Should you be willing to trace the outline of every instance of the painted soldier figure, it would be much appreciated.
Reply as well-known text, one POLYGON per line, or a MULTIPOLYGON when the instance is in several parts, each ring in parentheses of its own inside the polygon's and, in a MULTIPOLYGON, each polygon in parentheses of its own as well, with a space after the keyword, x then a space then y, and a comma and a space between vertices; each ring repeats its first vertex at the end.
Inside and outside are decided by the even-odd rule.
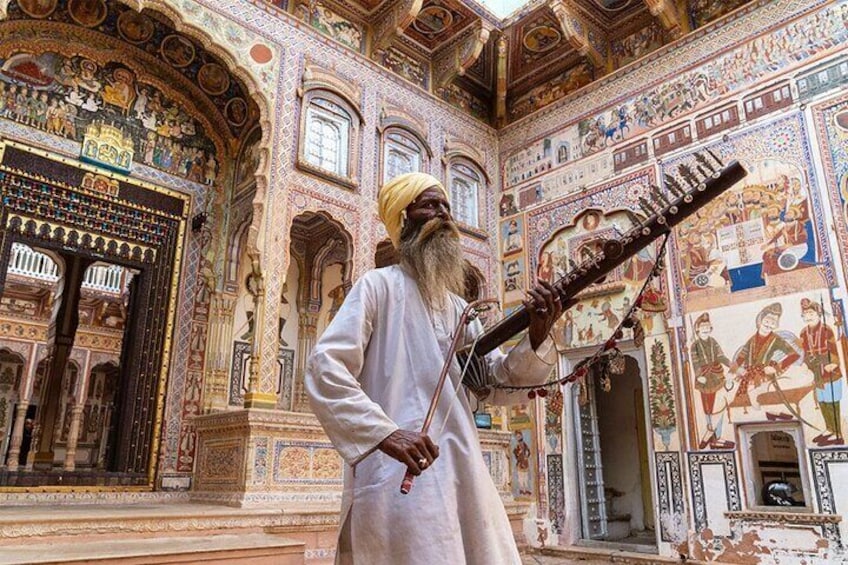
POLYGON ((725 367, 730 368, 731 364, 718 343, 711 335, 713 329, 709 315, 706 311, 695 320, 695 329, 696 337, 691 346, 691 360, 695 376, 694 388, 700 392, 703 409, 706 416, 708 430, 713 431, 712 416, 714 412, 715 399, 718 391, 724 387, 725 381, 725 367))
MULTIPOLYGON (((776 333, 782 313, 781 303, 772 303, 759 312, 756 318, 757 333, 748 340, 739 351, 734 362, 737 368, 736 372, 739 383, 735 397, 729 406, 733 408, 742 407, 746 414, 748 407, 754 406, 749 391, 769 382, 776 383, 778 377, 784 373, 792 364, 799 360, 800 356, 789 342, 776 333)), ((791 419, 790 415, 770 415, 779 419, 791 419)), ((791 410, 788 401, 784 399, 783 403, 791 410)))
POLYGON ((842 376, 839 366, 835 332, 822 321, 822 306, 818 303, 803 297, 801 301, 801 312, 806 325, 800 332, 800 339, 805 355, 804 362, 813 374, 817 402, 825 422, 825 431, 812 440, 819 446, 842 444, 840 403, 842 391, 842 376))

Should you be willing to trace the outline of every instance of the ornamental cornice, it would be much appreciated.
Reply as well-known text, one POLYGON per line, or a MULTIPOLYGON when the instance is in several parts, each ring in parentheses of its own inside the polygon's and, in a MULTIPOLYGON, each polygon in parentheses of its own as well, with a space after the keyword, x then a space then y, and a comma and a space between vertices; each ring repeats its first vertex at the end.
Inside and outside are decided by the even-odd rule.
POLYGON ((823 5, 825 1, 805 2, 798 0, 774 0, 747 14, 744 19, 734 19, 718 26, 711 25, 663 47, 654 52, 639 63, 625 67, 558 101, 505 127, 500 130, 500 154, 507 154, 530 141, 551 132, 551 124, 558 124, 555 130, 559 130, 578 121, 586 114, 644 90, 652 85, 682 73, 685 69, 705 61, 717 53, 754 37, 766 30, 781 24, 791 17, 823 5), (664 66, 659 70, 656 62, 661 59, 664 66))
POLYGON ((750 510, 746 511, 730 511, 723 514, 730 520, 738 521, 759 522, 777 522, 782 524, 805 525, 812 525, 817 526, 827 524, 836 524, 842 522, 842 516, 835 514, 823 514, 787 511, 788 512, 770 510, 766 511, 750 510))

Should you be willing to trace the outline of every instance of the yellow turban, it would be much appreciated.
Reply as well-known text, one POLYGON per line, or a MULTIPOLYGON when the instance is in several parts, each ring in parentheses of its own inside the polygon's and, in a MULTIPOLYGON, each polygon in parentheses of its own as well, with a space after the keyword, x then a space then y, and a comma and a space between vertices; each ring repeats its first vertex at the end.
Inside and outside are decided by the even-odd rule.
POLYGON ((444 186, 434 176, 424 173, 414 172, 396 176, 381 187, 378 197, 378 212, 381 220, 384 224, 394 247, 398 248, 401 234, 406 216, 404 211, 420 194, 430 188, 438 188, 444 193, 445 197, 449 199, 448 193, 444 186))

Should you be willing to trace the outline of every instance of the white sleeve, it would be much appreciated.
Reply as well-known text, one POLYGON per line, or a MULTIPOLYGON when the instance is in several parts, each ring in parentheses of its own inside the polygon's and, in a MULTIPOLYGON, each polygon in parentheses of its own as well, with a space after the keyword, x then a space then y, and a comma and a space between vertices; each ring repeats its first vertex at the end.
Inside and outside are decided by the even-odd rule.
MULTIPOLYGON (((486 358, 491 371, 496 383, 511 386, 523 386, 540 385, 547 381, 556 364, 556 349, 552 339, 549 335, 539 346, 535 352, 530 344, 529 335, 525 335, 506 355, 498 348, 488 354, 486 358)), ((519 391, 509 391, 501 389, 494 389, 484 401, 490 404, 505 405, 521 403, 528 401, 527 390, 519 391)), ((469 333, 476 336, 483 331, 482 325, 475 319, 469 333)))
POLYGON ((365 394, 359 383, 359 378, 364 362, 365 353, 371 337, 377 304, 375 290, 366 276, 355 284, 331 323, 316 344, 307 364, 305 376, 305 388, 312 408, 333 444, 348 464, 353 465, 375 450, 379 443, 398 428, 381 407, 365 394))

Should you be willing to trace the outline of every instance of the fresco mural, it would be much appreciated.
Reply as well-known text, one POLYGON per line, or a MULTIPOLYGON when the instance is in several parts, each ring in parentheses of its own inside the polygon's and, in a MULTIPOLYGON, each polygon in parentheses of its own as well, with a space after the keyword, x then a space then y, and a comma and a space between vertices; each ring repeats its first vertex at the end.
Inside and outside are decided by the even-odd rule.
POLYGON ((604 109, 552 134, 523 147, 505 159, 505 188, 545 173, 556 165, 553 152, 543 150, 554 138, 579 138, 579 154, 584 156, 598 152, 703 107, 716 98, 739 92, 770 76, 774 76, 848 40, 848 5, 841 3, 824 7, 816 12, 728 51, 695 68, 628 99, 613 107, 604 109), (538 157, 528 161, 527 155, 538 157))
POLYGON ((692 410, 699 434, 698 449, 727 449, 735 446, 733 424, 757 421, 799 420, 803 425, 807 440, 819 447, 843 444, 844 419, 841 404, 845 370, 844 333, 837 312, 825 290, 801 293, 686 314, 690 383, 695 401, 692 410))
POLYGON ((835 230, 844 265, 848 254, 848 95, 842 94, 836 99, 818 105, 813 110, 819 145, 825 172, 825 180, 830 198, 835 230))
MULTIPOLYGON (((637 294, 653 265, 652 254, 656 251, 649 247, 607 275, 603 281, 592 285, 577 296, 582 299, 556 322, 553 334, 559 348, 574 348, 600 344, 610 338, 624 316, 630 309, 637 294)), ((630 216, 624 212, 615 212, 607 215, 595 210, 589 210, 576 218, 573 225, 558 232, 541 247, 536 273, 538 278, 552 282, 562 277, 576 264, 600 249, 603 241, 627 230, 631 225, 630 216)), ((631 330, 626 330, 624 338, 629 338, 631 330)))
POLYGON ((733 11, 738 7, 746 3, 747 0, 732 0, 728 1, 714 0, 694 0, 688 4, 693 29, 702 26, 733 11))
POLYGON ((535 456, 536 450, 533 423, 529 405, 516 405, 510 407, 509 420, 508 426, 511 434, 509 450, 510 450, 510 457, 511 486, 513 495, 518 500, 530 500, 534 498, 536 490, 536 473, 535 456))
POLYGON ((503 289, 504 303, 511 305, 524 299, 526 284, 525 261, 523 256, 520 255, 515 257, 507 259, 502 262, 503 289))
POLYGON ((364 52, 365 42, 365 36, 362 27, 336 13, 320 2, 317 2, 312 6, 309 21, 310 25, 326 36, 330 37, 346 46, 359 52, 364 52))
MULTIPOLYGON (((744 180, 679 225, 675 234, 675 246, 682 288, 688 303, 701 299, 717 305, 722 301, 718 296, 760 288, 790 285, 797 290, 810 283, 804 271, 826 262, 814 218, 822 216, 814 211, 821 209, 814 180, 807 175, 813 167, 811 153, 801 115, 797 112, 785 118, 730 136, 711 150, 722 152, 725 159, 739 159, 750 173, 744 180)), ((662 163, 663 173, 672 172, 687 156, 662 163)))
POLYGON ((48 52, 38 55, 20 52, 0 60, 0 117, 14 121, 56 135, 81 142, 88 126, 96 122, 108 122, 115 125, 135 143, 134 154, 137 161, 199 183, 214 184, 218 170, 218 161, 214 145, 206 136, 201 125, 178 104, 154 86, 141 82, 134 72, 116 61, 103 65, 82 56, 67 57, 58 53, 48 52))
POLYGON ((482 100, 454 83, 450 83, 444 88, 439 89, 438 93, 443 100, 475 117, 485 121, 489 121, 489 110, 487 104, 482 100))
POLYGON ((686 289, 690 292, 711 288, 728 288, 733 292, 766 285, 770 278, 796 270, 812 267, 817 262, 815 236, 810 215, 809 188, 803 171, 795 165, 777 160, 766 160, 747 162, 749 174, 742 184, 725 193, 697 215, 686 220, 679 229, 680 251, 686 289))
POLYGON ((508 115, 510 120, 515 120, 525 116, 551 103, 591 82, 594 76, 594 71, 590 63, 582 61, 575 66, 568 69, 557 76, 521 95, 508 103, 508 115))
POLYGON ((524 246, 523 241, 524 237, 523 218, 516 217, 501 223, 501 248, 504 255, 509 255, 521 251, 524 246))
POLYGON ((618 68, 628 64, 661 47, 664 43, 664 34, 661 25, 654 21, 651 25, 641 29, 634 33, 618 40, 611 41, 610 46, 610 51, 612 58, 614 67, 618 68))
POLYGON ((391 47, 384 51, 381 59, 382 65, 417 85, 426 90, 429 84, 429 65, 411 57, 403 52, 391 47))
POLYGON ((249 187, 255 182, 255 174, 259 165, 259 152, 261 137, 261 128, 257 128, 249 133, 240 150, 236 167, 235 180, 235 185, 237 194, 249 187))
MULTIPOLYGON (((170 82, 171 78, 162 70, 177 72, 204 91, 225 120, 232 136, 238 138, 251 120, 257 116, 258 109, 250 103, 244 85, 230 75, 223 62, 205 51, 202 45, 176 32, 174 25, 164 16, 146 12, 140 13, 134 9, 119 3, 107 3, 102 0, 78 0, 58 3, 34 0, 27 3, 10 3, 8 19, 13 21, 8 39, 12 40, 18 32, 27 38, 33 22, 30 17, 69 25, 58 27, 42 27, 37 31, 40 40, 51 40, 60 45, 82 41, 91 48, 98 47, 103 54, 114 50, 116 45, 107 36, 118 38, 159 59, 164 63, 163 68, 151 68, 145 72, 161 81, 170 82), (79 26, 89 28, 91 32, 79 30, 79 26), (81 33, 87 34, 83 40, 81 33)), ((111 85, 120 91, 127 90, 126 82, 116 76, 119 83, 111 85)), ((101 66, 109 61, 89 55, 101 66)), ((137 92, 134 102, 145 97, 137 92)), ((146 78, 141 79, 150 85, 155 81, 146 78)), ((57 50, 57 47, 43 47, 40 52, 48 49, 57 50)), ((7 51, 3 55, 10 56, 14 54, 7 51)))

